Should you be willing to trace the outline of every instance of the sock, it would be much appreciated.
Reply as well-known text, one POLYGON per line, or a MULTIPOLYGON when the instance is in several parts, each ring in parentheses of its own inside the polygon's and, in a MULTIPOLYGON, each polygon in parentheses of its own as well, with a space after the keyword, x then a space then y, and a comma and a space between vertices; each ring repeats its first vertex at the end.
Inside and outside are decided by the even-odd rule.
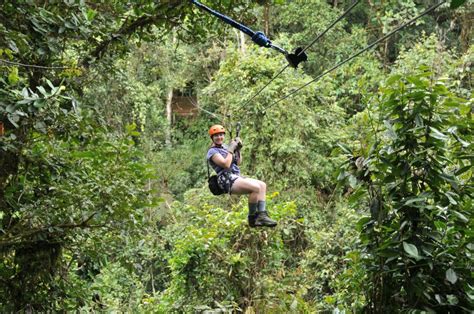
POLYGON ((256 214, 257 212, 257 205, 258 207, 257 203, 248 203, 249 211, 249 215, 251 215, 251 216, 256 214))
POLYGON ((258 201, 258 212, 264 212, 266 211, 265 206, 266 206, 266 202, 264 201, 258 201))

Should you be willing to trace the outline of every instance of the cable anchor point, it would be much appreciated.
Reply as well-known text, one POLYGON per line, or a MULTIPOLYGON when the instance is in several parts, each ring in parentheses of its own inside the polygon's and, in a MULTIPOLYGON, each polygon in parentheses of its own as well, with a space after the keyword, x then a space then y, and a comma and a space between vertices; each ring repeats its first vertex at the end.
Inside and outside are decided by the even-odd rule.
POLYGON ((296 69, 301 62, 304 62, 308 60, 308 56, 307 55, 301 47, 298 47, 293 54, 287 54, 285 55, 286 59, 289 63, 290 66, 296 69))

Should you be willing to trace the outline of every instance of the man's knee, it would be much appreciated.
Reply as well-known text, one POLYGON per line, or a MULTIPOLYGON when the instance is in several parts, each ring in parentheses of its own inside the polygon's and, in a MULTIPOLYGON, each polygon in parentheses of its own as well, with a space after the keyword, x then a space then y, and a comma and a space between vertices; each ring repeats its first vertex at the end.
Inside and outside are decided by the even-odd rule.
POLYGON ((260 184, 252 182, 251 185, 252 192, 259 193, 260 193, 260 192, 262 188, 260 184))

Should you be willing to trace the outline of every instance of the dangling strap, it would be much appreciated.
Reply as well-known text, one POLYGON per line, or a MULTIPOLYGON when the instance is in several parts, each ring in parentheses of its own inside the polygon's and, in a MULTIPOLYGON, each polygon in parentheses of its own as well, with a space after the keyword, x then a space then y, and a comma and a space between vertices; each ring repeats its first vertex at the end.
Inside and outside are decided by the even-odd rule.
POLYGON ((207 168, 208 180, 210 177, 210 172, 209 165, 209 161, 206 157, 206 162, 207 168))

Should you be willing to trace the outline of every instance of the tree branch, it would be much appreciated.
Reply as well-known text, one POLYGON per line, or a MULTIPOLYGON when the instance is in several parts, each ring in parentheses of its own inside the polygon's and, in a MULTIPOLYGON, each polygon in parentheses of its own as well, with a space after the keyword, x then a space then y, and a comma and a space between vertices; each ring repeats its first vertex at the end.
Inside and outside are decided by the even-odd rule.
POLYGON ((179 7, 184 5, 182 1, 173 1, 172 3, 160 6, 155 10, 157 11, 156 15, 144 15, 138 18, 134 21, 130 23, 127 19, 124 22, 117 32, 112 33, 107 40, 101 42, 93 49, 92 53, 85 57, 80 63, 84 67, 88 68, 93 60, 102 58, 109 47, 122 38, 129 36, 136 32, 137 30, 142 29, 147 26, 154 25, 160 22, 168 21, 175 26, 179 23, 166 15, 168 12, 174 10, 178 13, 176 16, 177 17, 181 14, 179 7))
MULTIPOLYGON (((55 225, 46 226, 33 229, 23 233, 8 237, 8 239, 0 241, 0 248, 27 243, 31 243, 38 242, 35 240, 25 240, 26 238, 31 237, 35 235, 40 233, 47 232, 50 234, 54 234, 54 231, 49 233, 49 229, 53 228, 54 229, 68 229, 83 228, 81 229, 90 228, 100 228, 106 226, 106 224, 94 225, 89 225, 88 222, 98 213, 95 212, 82 221, 78 223, 71 223, 55 225)), ((7 238, 7 236, 3 236, 2 238, 7 238)))

